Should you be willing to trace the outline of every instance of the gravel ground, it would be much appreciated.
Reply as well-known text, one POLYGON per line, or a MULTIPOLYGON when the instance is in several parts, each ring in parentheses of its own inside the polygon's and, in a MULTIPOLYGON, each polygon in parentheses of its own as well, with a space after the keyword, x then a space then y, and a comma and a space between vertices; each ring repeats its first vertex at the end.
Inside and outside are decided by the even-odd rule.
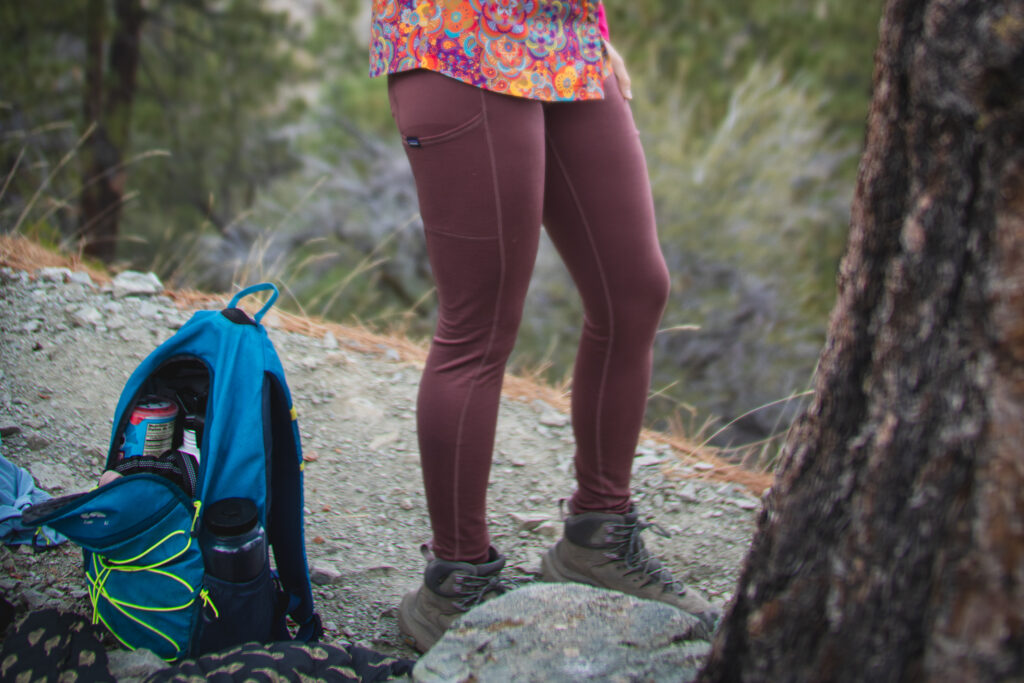
MULTIPOLYGON (((395 615, 401 595, 417 583, 424 564, 417 548, 429 535, 415 439, 414 404, 420 368, 395 346, 348 334, 338 326, 309 335, 286 330, 286 319, 271 312, 264 321, 285 367, 299 419, 305 455, 306 538, 317 608, 324 620, 327 640, 354 642, 393 654, 415 656, 400 640, 395 615)), ((186 321, 191 313, 157 287, 94 283, 85 273, 53 268, 25 271, 0 267, 0 455, 31 472, 38 486, 56 496, 93 487, 101 472, 114 409, 123 384, 138 362, 186 321)), ((669 539, 646 533, 646 541, 680 577, 720 604, 728 600, 751 536, 760 499, 741 485, 706 478, 715 465, 675 451, 660 440, 644 438, 635 461, 635 492, 641 511, 671 534, 669 539)), ((507 555, 513 574, 538 571, 540 554, 560 533, 558 500, 571 493, 573 439, 567 416, 541 399, 504 398, 488 501, 495 544, 507 555)), ((90 614, 78 548, 69 544, 39 554, 26 548, 0 547, 0 590, 20 611, 57 605, 90 614)))

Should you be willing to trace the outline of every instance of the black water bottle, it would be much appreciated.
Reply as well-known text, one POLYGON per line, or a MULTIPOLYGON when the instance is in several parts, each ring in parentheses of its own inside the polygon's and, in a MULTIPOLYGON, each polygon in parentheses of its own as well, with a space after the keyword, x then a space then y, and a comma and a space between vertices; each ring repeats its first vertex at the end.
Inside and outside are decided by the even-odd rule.
POLYGON ((240 583, 252 580, 261 573, 267 561, 267 548, 265 531, 258 521, 258 510, 254 501, 244 498, 226 498, 210 504, 203 516, 205 537, 202 544, 205 569, 208 573, 225 581, 240 583))

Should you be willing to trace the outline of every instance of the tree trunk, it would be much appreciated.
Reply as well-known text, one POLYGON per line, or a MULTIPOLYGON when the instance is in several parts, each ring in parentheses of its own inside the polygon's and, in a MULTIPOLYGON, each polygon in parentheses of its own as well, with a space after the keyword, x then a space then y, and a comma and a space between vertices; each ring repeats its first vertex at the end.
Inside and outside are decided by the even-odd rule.
POLYGON ((791 430, 773 490, 768 494, 734 600, 717 637, 701 681, 988 681, 1024 678, 1024 0, 889 0, 882 20, 867 138, 852 215, 849 243, 839 274, 839 295, 815 382, 816 400, 791 430))
POLYGON ((83 108, 85 124, 97 126, 82 151, 83 171, 78 233, 85 245, 85 253, 109 262, 114 259, 126 176, 122 161, 130 142, 131 113, 140 51, 139 44, 143 14, 140 0, 115 0, 115 22, 109 50, 109 68, 106 74, 103 65, 107 7, 106 0, 89 0, 86 9, 86 57, 83 108))

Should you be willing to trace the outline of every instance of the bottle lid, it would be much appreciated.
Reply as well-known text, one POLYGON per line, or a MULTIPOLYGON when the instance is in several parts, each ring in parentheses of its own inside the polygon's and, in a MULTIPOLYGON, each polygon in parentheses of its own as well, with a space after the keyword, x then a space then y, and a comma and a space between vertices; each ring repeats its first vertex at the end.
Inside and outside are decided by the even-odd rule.
POLYGON ((255 527, 257 522, 258 510, 254 501, 246 498, 227 498, 215 502, 209 505, 204 513, 204 522, 208 530, 216 536, 235 536, 243 534, 255 527))

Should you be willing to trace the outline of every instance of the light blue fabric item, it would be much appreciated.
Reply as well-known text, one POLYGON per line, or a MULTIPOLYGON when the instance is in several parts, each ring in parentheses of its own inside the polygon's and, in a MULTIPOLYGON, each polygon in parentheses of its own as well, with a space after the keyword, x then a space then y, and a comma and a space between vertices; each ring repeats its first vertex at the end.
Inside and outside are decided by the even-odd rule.
POLYGON ((0 455, 0 539, 7 545, 29 544, 41 546, 50 546, 60 544, 67 540, 64 536, 47 527, 24 527, 21 522, 22 510, 33 504, 48 500, 51 496, 43 490, 36 488, 31 474, 24 469, 18 467, 0 455))

